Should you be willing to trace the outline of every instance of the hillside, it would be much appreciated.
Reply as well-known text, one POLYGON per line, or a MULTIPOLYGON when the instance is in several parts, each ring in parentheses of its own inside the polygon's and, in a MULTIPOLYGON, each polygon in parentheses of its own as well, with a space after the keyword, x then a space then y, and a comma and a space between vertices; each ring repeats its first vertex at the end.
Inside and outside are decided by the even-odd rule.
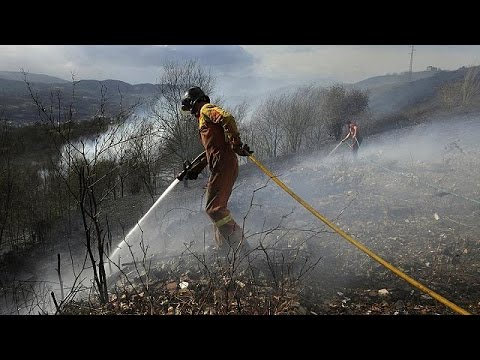
MULTIPOLYGON (((119 80, 106 80, 102 81, 92 80, 81 80, 75 83, 74 89, 72 83, 67 81, 51 82, 57 78, 34 74, 29 74, 26 79, 32 83, 33 90, 38 93, 40 98, 47 107, 51 105, 51 97, 52 93, 57 107, 57 94, 61 93, 62 108, 67 110, 72 100, 72 91, 75 90, 74 105, 74 119, 80 121, 89 119, 99 111, 102 91, 102 85, 105 89, 106 107, 106 112, 114 114, 119 111, 120 103, 124 106, 130 106, 139 102, 146 102, 158 92, 158 86, 153 84, 137 84, 133 85, 119 80)), ((0 77, 0 115, 15 125, 23 125, 35 123, 38 119, 38 112, 28 91, 27 86, 23 80, 17 80, 14 72, 7 78, 0 77)))
MULTIPOLYGON (((438 95, 438 91, 442 86, 463 80, 468 69, 461 68, 453 71, 429 71, 413 72, 411 80, 408 73, 372 77, 353 84, 346 84, 347 89, 352 87, 367 91, 370 97, 369 106, 372 116, 379 118, 406 111, 418 105, 429 101, 438 95)), ((113 113, 118 110, 121 99, 120 92, 125 106, 131 105, 139 101, 147 101, 158 93, 158 85, 150 84, 137 84, 133 85, 119 80, 81 80, 76 83, 74 107, 76 119, 83 120, 92 117, 100 108, 101 89, 103 85, 107 90, 106 96, 107 100, 106 110, 113 113)), ((37 112, 20 72, 0 72, 0 115, 16 125, 32 124, 38 120, 37 112)), ((51 94, 60 91, 64 107, 67 108, 71 101, 72 83, 68 81, 46 75, 36 74, 28 74, 28 80, 32 83, 32 87, 39 92, 40 97, 46 104, 50 104, 51 94)), ((222 88, 221 95, 233 102, 248 100, 251 106, 257 106, 269 94, 278 94, 294 87, 292 86, 277 89, 277 90, 249 96, 247 91, 240 91, 236 88, 222 88)), ((244 79, 248 83, 253 79, 244 79)), ((274 83, 268 84, 271 89, 274 83)), ((258 84, 261 89, 263 84, 258 84)))
MULTIPOLYGON (((65 300, 60 312, 75 314, 451 314, 452 310, 404 282, 321 223, 244 158, 229 204, 234 217, 244 230, 247 241, 254 249, 241 263, 229 264, 219 259, 213 247, 213 227, 205 212, 204 197, 208 171, 200 175, 197 181, 179 183, 134 231, 130 231, 170 183, 182 162, 172 163, 170 152, 159 162, 153 154, 164 154, 164 147, 150 151, 157 144, 151 136, 134 136, 131 147, 121 147, 118 160, 102 159, 91 167, 75 163, 67 179, 58 163, 57 140, 66 133, 73 142, 78 139, 85 156, 90 133, 97 138, 95 144, 106 144, 100 135, 110 127, 109 119, 98 118, 91 121, 73 122, 49 129, 39 125, 13 128, 5 126, 0 141, 1 158, 0 245, 9 250, 0 255, 0 313, 55 313, 51 295, 65 300), (85 249, 85 235, 96 243, 101 238, 112 261, 107 264, 108 304, 99 305, 92 294, 92 272, 85 249), (101 195, 101 207, 89 211, 90 221, 84 224, 76 198, 89 183, 92 190, 81 195, 101 195), (82 301, 82 288, 92 297, 82 301), (116 251, 124 238, 128 245, 116 251), (90 226, 99 218, 102 222, 98 227, 90 226), (61 278, 54 268, 61 266, 62 270, 61 278)), ((382 77, 363 84, 372 95, 370 107, 358 121, 365 136, 358 161, 352 161, 350 148, 344 142, 331 157, 327 155, 336 145, 327 137, 317 146, 265 160, 265 165, 306 201, 349 234, 412 277, 472 313, 480 313, 478 278, 480 250, 478 239, 478 207, 480 203, 480 150, 476 135, 480 129, 479 94, 475 92, 469 107, 462 94, 468 69, 438 71, 429 77, 422 74, 409 83, 403 78, 382 77)), ((114 110, 121 93, 123 103, 147 97, 157 88, 151 84, 134 85, 114 80, 82 80, 75 85, 74 119, 87 119, 98 110, 101 91, 107 89, 107 113, 114 110)), ((37 112, 27 106, 24 83, 18 80, 0 79, 5 88, 1 95, 7 106, 17 100, 15 113, 37 112)), ((61 101, 67 104, 73 87, 71 83, 33 83, 43 101, 49 101, 52 88, 62 94, 61 101)), ((255 144, 255 155, 260 157, 263 140, 255 144)), ((93 197, 89 206, 98 204, 93 197)))
MULTIPOLYGON (((28 74, 28 80, 34 83, 55 84, 65 84, 70 82, 60 78, 42 74, 37 74, 31 73, 33 74, 28 74)), ((10 80, 23 81, 23 75, 21 72, 5 71, 0 71, 0 79, 10 80)))
POLYGON ((367 90, 376 88, 388 85, 397 85, 406 83, 410 81, 414 81, 430 77, 436 74, 436 71, 421 71, 419 72, 412 72, 411 79, 408 72, 403 73, 399 74, 385 75, 371 77, 353 84, 351 85, 360 89, 367 90))
MULTIPOLYGON (((204 176, 185 187, 180 183, 142 225, 142 231, 129 237, 130 248, 113 260, 121 266, 122 272, 113 271, 110 281, 112 294, 111 301, 104 307, 80 301, 68 308, 67 313, 110 314, 228 314, 387 314, 391 315, 452 314, 451 310, 397 277, 326 227, 265 176, 258 168, 249 163, 242 166, 229 205, 234 216, 244 227, 247 240, 255 249, 248 267, 231 273, 211 263, 212 227, 203 209, 204 176), (147 258, 143 254, 146 245, 147 258)), ((478 114, 467 116, 429 118, 429 123, 373 136, 366 139, 358 162, 352 164, 348 147, 339 148, 331 158, 324 157, 331 148, 305 155, 272 160, 265 163, 282 181, 321 213, 382 257, 428 287, 475 314, 480 313, 478 276, 480 252, 478 237, 478 218, 480 150, 475 134, 479 131, 478 114)), ((62 251, 62 260, 69 257, 65 244, 52 245, 41 260, 29 261, 18 276, 31 282, 40 279, 59 284, 54 270, 57 252, 62 251)), ((152 199, 142 201, 137 197, 134 202, 126 198, 125 204, 107 209, 112 222, 133 225, 152 204, 152 199)), ((63 278, 67 287, 71 278, 64 268, 63 278)), ((52 289, 60 297, 58 285, 52 289)), ((118 245, 122 237, 116 236, 114 240, 118 245)))
MULTIPOLYGON (((480 288, 476 280, 479 269, 480 244, 478 240, 478 222, 480 150, 475 134, 480 128, 476 116, 432 117, 428 123, 371 137, 367 140, 357 163, 351 163, 349 147, 340 148, 332 158, 325 158, 326 151, 269 162, 265 164, 299 195, 324 215, 382 257, 428 287, 473 313, 479 313, 478 299, 480 288), (435 131, 425 131, 435 125, 435 131)), ((451 310, 402 280, 331 231, 272 182, 250 162, 242 168, 229 204, 234 217, 242 222, 248 242, 255 247, 251 261, 254 279, 240 271, 232 277, 242 283, 231 287, 233 294, 237 288, 241 305, 229 309, 233 313, 266 312, 266 304, 260 299, 271 299, 279 313, 356 314, 453 314, 451 310), (249 291, 259 290, 256 309, 241 284, 245 284, 249 291), (279 286, 277 276, 283 278, 284 293, 279 286), (310 266, 310 270, 301 275, 310 266)), ((179 185, 142 227, 141 239, 153 254, 150 275, 155 288, 166 290, 162 299, 169 298, 168 306, 155 306, 157 313, 179 313, 228 312, 228 307, 192 308, 191 303, 206 295, 203 281, 212 276, 215 284, 215 267, 202 271, 202 256, 195 258, 191 253, 204 254, 211 242, 211 226, 202 208, 202 196, 205 179, 199 179, 187 189, 179 185), (164 257, 183 253, 180 261, 164 257), (189 292, 180 286, 181 281, 188 283, 189 292)), ((134 279, 139 293, 145 289, 140 281, 142 272, 135 269, 127 252, 122 252, 123 271, 134 279)), ((131 254, 140 259, 139 234, 130 238, 131 254)), ((118 299, 103 311, 122 311, 122 300, 118 299)), ((136 309, 124 302, 125 314, 136 309)))
POLYGON ((450 85, 463 80, 469 68, 462 68, 452 71, 433 71, 417 73, 413 73, 412 81, 408 81, 408 74, 400 76, 387 76, 371 78, 355 84, 353 86, 365 89, 368 91, 370 98, 369 106, 371 111, 374 116, 379 117, 385 116, 410 110, 414 107, 432 100, 438 96, 438 92, 441 87, 446 85, 450 85))

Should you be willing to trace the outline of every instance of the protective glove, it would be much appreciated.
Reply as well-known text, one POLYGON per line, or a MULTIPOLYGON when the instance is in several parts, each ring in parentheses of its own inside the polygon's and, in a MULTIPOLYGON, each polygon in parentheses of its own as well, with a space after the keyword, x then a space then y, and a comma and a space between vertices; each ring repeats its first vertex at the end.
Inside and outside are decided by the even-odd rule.
POLYGON ((185 179, 191 180, 195 180, 197 179, 199 174, 197 172, 193 171, 187 171, 187 173, 185 177, 187 178, 185 179))
POLYGON ((191 169, 192 165, 192 164, 189 160, 185 160, 183 164, 184 171, 186 171, 185 178, 189 180, 196 180, 198 177, 199 172, 194 169, 191 169))
POLYGON ((254 153, 252 152, 247 144, 239 143, 239 144, 233 147, 233 149, 235 152, 237 154, 241 156, 249 156, 254 153))
POLYGON ((207 160, 206 156, 204 151, 204 153, 200 154, 194 161, 193 163, 187 160, 184 163, 184 169, 186 172, 185 177, 189 180, 196 180, 207 164, 207 160))

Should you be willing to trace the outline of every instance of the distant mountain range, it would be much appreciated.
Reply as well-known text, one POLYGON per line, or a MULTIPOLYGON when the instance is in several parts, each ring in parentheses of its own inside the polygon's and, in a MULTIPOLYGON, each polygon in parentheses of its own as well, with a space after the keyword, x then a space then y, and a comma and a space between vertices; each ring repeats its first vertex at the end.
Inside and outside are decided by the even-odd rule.
MULTIPOLYGON (((37 93, 45 106, 50 106, 53 93, 55 104, 58 99, 57 94, 61 94, 62 107, 67 109, 72 101, 72 93, 74 89, 74 107, 76 120, 84 120, 92 117, 99 111, 102 94, 102 85, 105 91, 106 103, 105 109, 106 113, 115 113, 120 109, 120 103, 124 107, 140 102, 148 102, 159 90, 159 85, 149 84, 139 84, 133 85, 117 80, 79 80, 73 89, 73 82, 42 74, 27 74, 27 80, 31 85, 32 89, 37 93)), ((0 71, 0 119, 6 119, 16 125, 23 125, 38 122, 38 112, 29 93, 27 86, 23 79, 23 74, 19 72, 12 72, 0 71)))
MULTIPOLYGON (((69 81, 60 78, 42 74, 27 74, 27 77, 30 82, 39 83, 52 84, 59 83, 57 84, 64 83, 69 83, 69 81)), ((19 72, 5 71, 0 71, 0 79, 10 80, 23 81, 24 78, 23 73, 19 72)))
MULTIPOLYGON (((376 116, 382 116, 401 111, 433 98, 436 94, 438 89, 446 83, 459 81, 465 77, 467 69, 463 67, 457 70, 445 71, 434 68, 427 71, 409 73, 393 74, 372 77, 353 84, 344 84, 349 88, 353 87, 368 91, 370 98, 370 108, 376 116)), ((90 118, 96 114, 100 106, 102 86, 106 89, 106 97, 108 101, 105 108, 107 112, 114 113, 118 110, 121 101, 123 106, 127 106, 140 102, 149 102, 159 91, 160 85, 146 83, 133 85, 119 80, 81 80, 75 84, 75 119, 81 120, 90 118)), ((38 112, 29 94, 21 72, 0 71, 0 119, 6 119, 16 125, 30 124, 38 121, 38 112)), ((276 91, 271 90, 274 84, 273 80, 269 82, 256 82, 256 94, 249 94, 246 87, 233 86, 233 79, 222 79, 223 88, 219 94, 225 98, 234 101, 247 100, 252 107, 258 106, 265 95, 281 93, 296 85, 292 83, 288 86, 278 87, 276 91)), ((67 108, 71 101, 72 82, 55 77, 41 74, 28 74, 27 79, 38 93, 45 105, 50 105, 52 94, 61 93, 63 105, 67 108)), ((328 80, 319 81, 317 85, 328 86, 328 80)), ((245 78, 245 85, 256 79, 245 78)))

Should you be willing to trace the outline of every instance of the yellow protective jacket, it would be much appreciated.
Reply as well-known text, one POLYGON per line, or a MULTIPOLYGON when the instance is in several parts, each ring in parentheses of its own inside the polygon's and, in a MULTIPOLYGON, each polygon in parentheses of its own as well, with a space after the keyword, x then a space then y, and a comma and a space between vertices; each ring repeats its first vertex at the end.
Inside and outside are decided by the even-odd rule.
POLYGON ((206 151, 207 159, 211 171, 215 171, 220 163, 226 166, 228 163, 232 166, 236 166, 238 160, 231 146, 236 146, 241 142, 236 122, 232 114, 216 105, 206 103, 200 110, 198 120, 199 131, 202 143, 206 151))

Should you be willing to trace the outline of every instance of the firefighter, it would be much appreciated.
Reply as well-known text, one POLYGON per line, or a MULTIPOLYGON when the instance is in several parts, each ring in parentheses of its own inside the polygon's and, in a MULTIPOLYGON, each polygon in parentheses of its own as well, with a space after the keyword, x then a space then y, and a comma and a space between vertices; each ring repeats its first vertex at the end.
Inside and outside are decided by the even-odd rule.
POLYGON ((349 138, 353 139, 352 140, 352 144, 351 146, 353 154, 353 157, 356 158, 358 150, 363 140, 363 139, 359 131, 359 127, 356 123, 351 121, 347 121, 346 126, 347 124, 347 130, 348 132, 345 138, 341 141, 342 143, 348 139, 349 138))
POLYGON ((198 121, 198 127, 201 141, 205 150, 206 158, 203 164, 194 170, 187 173, 186 177, 193 180, 197 178, 199 173, 208 165, 211 173, 207 185, 205 210, 215 225, 215 240, 217 247, 223 255, 240 249, 249 250, 248 245, 244 239, 241 227, 236 223, 227 207, 228 201, 238 174, 238 161, 237 156, 248 156, 253 153, 247 145, 242 143, 235 119, 230 113, 220 107, 210 103, 209 97, 198 87, 191 87, 184 95, 181 102, 183 111, 189 111, 198 121))

